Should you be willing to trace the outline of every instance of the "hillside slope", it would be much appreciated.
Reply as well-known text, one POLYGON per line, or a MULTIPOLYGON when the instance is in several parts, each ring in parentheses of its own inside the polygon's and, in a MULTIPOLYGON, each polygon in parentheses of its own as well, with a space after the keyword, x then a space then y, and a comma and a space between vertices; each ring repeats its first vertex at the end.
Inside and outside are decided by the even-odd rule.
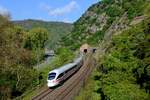
POLYGON ((48 22, 40 20, 36 20, 30 19, 29 20, 15 21, 12 22, 15 23, 17 25, 19 25, 25 28, 25 29, 29 29, 38 27, 45 28, 48 30, 49 34, 49 38, 47 46, 50 48, 51 47, 53 48, 54 46, 61 37, 71 32, 73 26, 71 25, 73 24, 61 22, 48 22))
POLYGON ((91 6, 80 18, 80 19, 75 22, 74 25, 73 31, 68 36, 63 38, 61 42, 61 44, 72 49, 76 49, 77 48, 83 43, 87 43, 93 45, 98 45, 103 39, 105 34, 106 35, 107 34, 106 38, 107 37, 111 37, 109 36, 116 31, 119 31, 126 28, 130 26, 130 24, 134 19, 135 18, 141 16, 141 18, 145 18, 143 17, 142 17, 144 13, 143 12, 144 8, 149 4, 149 1, 145 0, 131 0, 133 1, 127 0, 103 0, 91 6))
POLYGON ((63 37, 61 44, 69 48, 74 50, 80 47, 81 44, 86 43, 97 47, 96 57, 97 59, 97 69, 93 73, 86 85, 82 90, 79 96, 77 96, 76 100, 88 100, 86 99, 93 100, 149 100, 150 96, 150 37, 150 13, 149 15, 150 7, 150 0, 101 0, 101 2, 95 4, 88 9, 74 25, 73 31, 67 37, 63 37))

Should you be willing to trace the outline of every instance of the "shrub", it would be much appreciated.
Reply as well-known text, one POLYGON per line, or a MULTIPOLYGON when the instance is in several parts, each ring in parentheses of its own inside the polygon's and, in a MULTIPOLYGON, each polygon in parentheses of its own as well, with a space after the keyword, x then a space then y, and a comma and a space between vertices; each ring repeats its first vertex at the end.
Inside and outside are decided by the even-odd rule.
POLYGON ((122 15, 123 11, 119 6, 115 5, 111 6, 109 6, 109 7, 105 9, 107 15, 111 17, 115 17, 120 16, 122 15))

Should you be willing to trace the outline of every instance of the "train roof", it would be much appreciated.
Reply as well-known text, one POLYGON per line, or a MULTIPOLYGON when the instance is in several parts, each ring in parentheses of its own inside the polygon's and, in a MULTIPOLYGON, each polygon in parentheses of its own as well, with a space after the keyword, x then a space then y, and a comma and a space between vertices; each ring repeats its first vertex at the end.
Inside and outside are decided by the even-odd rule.
POLYGON ((81 61, 83 56, 81 55, 79 58, 75 59, 73 63, 70 63, 63 66, 59 68, 53 70, 48 73, 51 73, 53 72, 58 73, 62 73, 70 69, 71 68, 72 68, 81 61))
POLYGON ((58 73, 62 73, 66 71, 75 66, 75 63, 70 63, 68 64, 67 64, 59 68, 53 70, 49 73, 53 72, 58 73))

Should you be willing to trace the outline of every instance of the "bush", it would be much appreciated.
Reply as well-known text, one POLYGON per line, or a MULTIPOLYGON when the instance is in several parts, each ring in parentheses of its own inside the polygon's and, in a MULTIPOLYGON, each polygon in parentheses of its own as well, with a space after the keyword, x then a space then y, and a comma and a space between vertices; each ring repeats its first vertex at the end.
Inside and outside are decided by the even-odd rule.
POLYGON ((57 61, 61 64, 58 64, 59 66, 69 62, 72 61, 73 57, 74 59, 74 54, 72 53, 73 52, 66 48, 58 48, 56 52, 57 56, 59 61, 57 61))
POLYGON ((111 17, 117 17, 118 15, 118 17, 122 15, 123 11, 119 6, 115 5, 111 6, 109 6, 109 7, 105 9, 107 15, 111 17))
POLYGON ((40 28, 35 28, 31 30, 30 30, 26 37, 25 42, 25 43, 24 47, 30 49, 30 50, 34 50, 38 48, 44 48, 45 46, 45 44, 48 39, 48 33, 46 29, 40 28))
POLYGON ((149 96, 150 87, 149 82, 150 84, 150 71, 149 62, 150 50, 148 49, 150 44, 149 42, 150 38, 149 34, 147 34, 147 33, 149 29, 148 25, 149 21, 147 18, 146 21, 143 22, 138 25, 133 27, 130 29, 125 31, 121 34, 113 37, 112 42, 113 47, 109 49, 103 59, 101 63, 102 63, 101 67, 103 68, 103 73, 105 68, 105 73, 102 74, 102 78, 100 79, 103 85, 101 87, 106 99, 121 100, 128 100, 132 99, 141 100, 148 100, 149 96))
POLYGON ((129 19, 133 19, 135 16, 139 16, 143 14, 143 9, 146 7, 144 6, 145 4, 144 5, 145 1, 141 0, 137 1, 133 1, 130 3, 126 3, 125 8, 127 11, 128 17, 129 19))
MULTIPOLYGON (((18 26, 13 25, 9 20, 4 18, 0 16, 0 50, 1 54, 0 59, 0 99, 4 100, 16 98, 14 97, 19 96, 25 92, 28 88, 32 88, 33 86, 37 85, 38 75, 37 71, 33 69, 33 63, 32 58, 34 58, 31 52, 32 52, 31 50, 24 48, 25 39, 27 34, 27 31, 26 31, 22 28, 18 26)), ((38 41, 40 41, 39 39, 38 41)), ((42 43, 43 45, 43 42, 42 43)))

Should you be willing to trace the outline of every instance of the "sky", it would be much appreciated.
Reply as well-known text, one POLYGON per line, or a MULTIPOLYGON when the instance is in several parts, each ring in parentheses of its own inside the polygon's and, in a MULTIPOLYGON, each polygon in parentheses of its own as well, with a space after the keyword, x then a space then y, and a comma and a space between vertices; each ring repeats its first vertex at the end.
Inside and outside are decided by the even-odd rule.
POLYGON ((32 19, 36 19, 48 21, 57 21, 70 22, 70 23, 74 22, 81 17, 82 14, 93 4, 98 2, 100 0, 0 0, 0 14, 7 15, 9 12, 11 16, 11 20, 17 20, 32 19))

